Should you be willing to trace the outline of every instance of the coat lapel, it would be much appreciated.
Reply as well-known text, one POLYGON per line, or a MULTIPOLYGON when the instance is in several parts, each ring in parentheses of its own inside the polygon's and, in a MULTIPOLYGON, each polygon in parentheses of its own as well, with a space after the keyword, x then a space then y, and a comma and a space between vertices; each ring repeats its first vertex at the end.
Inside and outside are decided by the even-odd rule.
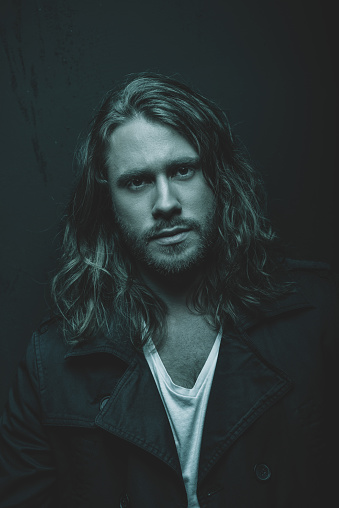
POLYGON ((151 453, 166 463, 181 476, 181 470, 176 448, 169 422, 160 396, 144 355, 136 351, 128 338, 128 333, 117 323, 113 323, 109 333, 98 336, 95 341, 77 346, 69 346, 64 358, 76 357, 101 353, 111 354, 121 359, 128 365, 125 372, 112 392, 107 402, 95 419, 95 424, 107 431, 151 453))
POLYGON ((238 438, 265 412, 291 389, 293 384, 287 375, 263 358, 254 345, 247 337, 246 331, 253 326, 291 311, 307 309, 313 306, 305 297, 297 287, 294 292, 281 299, 261 307, 260 312, 254 316, 244 314, 238 326, 238 331, 223 336, 207 409, 201 447, 198 482, 202 480, 217 461, 238 438))
POLYGON ((104 409, 96 418, 96 424, 105 430, 114 434, 119 437, 132 443, 154 455, 167 464, 180 476, 181 470, 176 448, 169 422, 164 407, 148 365, 144 357, 139 354, 135 360, 129 367, 115 389, 104 409))
POLYGON ((227 450, 245 431, 256 420, 291 388, 292 382, 285 374, 269 364, 257 353, 251 345, 241 338, 229 335, 222 338, 219 355, 207 409, 201 447, 201 461, 199 467, 199 482, 203 479, 216 462, 227 450))

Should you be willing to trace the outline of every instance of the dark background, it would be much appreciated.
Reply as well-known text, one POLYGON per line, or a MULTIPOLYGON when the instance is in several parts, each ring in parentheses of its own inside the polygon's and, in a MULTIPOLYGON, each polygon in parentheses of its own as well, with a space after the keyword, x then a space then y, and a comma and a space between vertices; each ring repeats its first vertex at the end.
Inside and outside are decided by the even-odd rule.
POLYGON ((4 404, 19 361, 32 332, 45 312, 49 278, 58 255, 58 226, 74 181, 73 156, 79 134, 83 130, 104 93, 128 74, 148 70, 175 76, 184 80, 218 103, 228 114, 235 133, 243 139, 256 166, 262 172, 269 195, 269 209, 276 229, 285 243, 290 256, 328 261, 337 269, 338 246, 336 189, 338 121, 338 70, 335 2, 314 1, 234 0, 230 1, 198 0, 143 1, 109 0, 15 0, 0 3, 1 25, 1 66, 0 89, 1 111, 1 264, 0 411, 4 404))

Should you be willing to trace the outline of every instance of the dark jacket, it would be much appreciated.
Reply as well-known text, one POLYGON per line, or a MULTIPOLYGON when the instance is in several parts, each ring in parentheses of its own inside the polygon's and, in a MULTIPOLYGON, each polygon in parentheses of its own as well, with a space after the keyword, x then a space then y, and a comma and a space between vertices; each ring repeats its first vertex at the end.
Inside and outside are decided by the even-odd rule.
MULTIPOLYGON (((0 444, 0 507, 89 507, 176 508, 188 506, 177 454, 169 423, 155 384, 143 355, 135 352, 122 330, 117 326, 109 337, 102 335, 93 342, 76 347, 65 346, 57 322, 45 324, 32 338, 2 418, 0 444)), ((236 332, 224 332, 208 406, 202 440, 199 468, 198 493, 201 508, 280 508, 324 506, 332 485, 337 480, 335 464, 337 425, 336 407, 338 398, 337 384, 338 332, 335 289, 326 270, 316 264, 290 264, 290 275, 296 282, 296 291, 263 309, 260 316, 244 319, 236 332)))

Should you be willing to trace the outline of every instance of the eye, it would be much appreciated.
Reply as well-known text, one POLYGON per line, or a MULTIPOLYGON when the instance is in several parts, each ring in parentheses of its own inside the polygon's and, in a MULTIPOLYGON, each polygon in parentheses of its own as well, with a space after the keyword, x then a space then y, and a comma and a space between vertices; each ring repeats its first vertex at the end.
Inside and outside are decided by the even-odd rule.
POLYGON ((132 190, 136 190, 142 188, 148 182, 143 178, 133 178, 128 182, 127 187, 132 190))
POLYGON ((177 168, 175 172, 175 176, 177 176, 183 179, 190 178, 195 173, 195 169, 188 166, 182 166, 178 168, 177 168))

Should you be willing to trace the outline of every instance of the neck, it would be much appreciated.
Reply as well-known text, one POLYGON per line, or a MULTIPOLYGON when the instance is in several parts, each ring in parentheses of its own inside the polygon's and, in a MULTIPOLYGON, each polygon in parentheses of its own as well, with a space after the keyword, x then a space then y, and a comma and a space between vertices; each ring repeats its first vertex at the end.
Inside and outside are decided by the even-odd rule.
POLYGON ((147 268, 143 267, 139 269, 140 276, 147 286, 163 300, 167 307, 170 315, 173 312, 177 312, 181 309, 187 311, 187 299, 194 285, 200 276, 202 272, 201 268, 192 270, 185 273, 164 275, 147 268))

